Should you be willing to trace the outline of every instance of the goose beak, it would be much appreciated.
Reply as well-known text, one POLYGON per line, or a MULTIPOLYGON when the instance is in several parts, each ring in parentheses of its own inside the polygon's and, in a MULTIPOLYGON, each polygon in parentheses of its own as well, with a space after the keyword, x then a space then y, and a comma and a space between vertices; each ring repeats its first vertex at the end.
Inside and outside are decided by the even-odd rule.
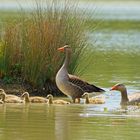
POLYGON ((63 52, 64 52, 64 47, 61 47, 57 49, 58 51, 63 52))
POLYGON ((117 90, 117 86, 113 86, 110 90, 110 91, 113 90, 117 90))

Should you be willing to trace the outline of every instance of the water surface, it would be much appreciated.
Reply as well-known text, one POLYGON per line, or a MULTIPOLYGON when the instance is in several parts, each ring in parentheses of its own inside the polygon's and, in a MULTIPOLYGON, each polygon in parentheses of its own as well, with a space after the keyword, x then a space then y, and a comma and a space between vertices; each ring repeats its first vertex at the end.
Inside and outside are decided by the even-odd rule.
MULTIPOLYGON (((115 1, 95 1, 95 4, 90 0, 88 4, 86 1, 81 1, 80 8, 82 9, 88 6, 87 12, 96 9, 98 10, 94 15, 94 19, 108 20, 108 25, 105 29, 98 27, 96 31, 89 30, 87 35, 93 49, 92 58, 93 65, 88 65, 87 67, 86 61, 81 62, 84 67, 86 64, 85 74, 81 77, 88 81, 104 88, 107 92, 102 95, 105 99, 106 103, 101 105, 86 105, 82 103, 78 105, 79 104, 64 105, 66 106, 58 105, 36 104, 8 104, 0 105, 0 140, 12 140, 10 139, 19 140, 119 140, 139 140, 140 136, 139 129, 140 131, 140 107, 134 106, 130 106, 126 108, 121 108, 120 103, 120 93, 116 91, 110 92, 109 90, 111 86, 117 83, 123 83, 126 85, 129 94, 140 91, 140 37, 139 28, 134 24, 135 30, 129 26, 127 28, 123 21, 140 21, 140 1, 129 1, 125 2, 115 1), (112 29, 111 20, 117 21, 121 24, 121 28, 112 29)), ((19 4, 15 1, 0 1, 0 9, 15 9, 19 4)), ((24 1, 23 6, 27 9, 27 5, 24 1)))
POLYGON ((139 131, 140 125, 140 113, 138 108, 133 108, 133 111, 130 112, 126 110, 121 110, 116 111, 112 110, 104 112, 103 109, 104 105, 98 106, 100 105, 69 105, 63 106, 59 105, 51 105, 49 106, 44 104, 36 105, 38 104, 26 105, 16 105, 9 104, 5 105, 0 105, 0 140, 11 140, 11 138, 15 140, 40 140, 38 139, 47 140, 85 140, 89 139, 91 140, 95 139, 100 140, 100 139, 109 140, 118 140, 118 138, 121 140, 127 139, 128 140, 138 140, 140 135, 139 131))

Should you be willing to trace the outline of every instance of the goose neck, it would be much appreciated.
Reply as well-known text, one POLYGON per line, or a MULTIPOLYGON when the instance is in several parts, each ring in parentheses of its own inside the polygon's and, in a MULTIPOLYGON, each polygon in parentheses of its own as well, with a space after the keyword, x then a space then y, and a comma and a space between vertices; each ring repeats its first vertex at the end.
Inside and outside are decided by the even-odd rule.
POLYGON ((65 54, 66 54, 63 66, 61 67, 65 67, 67 70, 70 60, 71 52, 67 50, 66 50, 65 54))
POLYGON ((48 102, 50 103, 48 104, 53 104, 53 98, 51 98, 53 97, 49 98, 48 102))
POLYGON ((128 100, 129 101, 126 88, 124 88, 121 92, 121 104, 127 104, 128 100))
POLYGON ((29 95, 30 94, 25 94, 25 100, 26 102, 30 102, 29 95))

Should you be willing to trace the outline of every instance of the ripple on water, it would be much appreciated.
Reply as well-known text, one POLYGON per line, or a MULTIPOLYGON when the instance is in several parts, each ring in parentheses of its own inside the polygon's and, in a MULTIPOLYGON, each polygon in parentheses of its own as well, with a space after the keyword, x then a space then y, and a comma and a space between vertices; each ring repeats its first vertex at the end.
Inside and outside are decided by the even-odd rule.
POLYGON ((140 51, 140 41, 139 39, 140 33, 134 30, 131 30, 127 31, 99 31, 91 33, 88 33, 90 43, 91 42, 93 42, 94 46, 98 46, 96 47, 100 50, 102 50, 106 51, 114 49, 118 51, 128 52, 137 53, 140 51), (96 39, 96 43, 95 41, 96 39))

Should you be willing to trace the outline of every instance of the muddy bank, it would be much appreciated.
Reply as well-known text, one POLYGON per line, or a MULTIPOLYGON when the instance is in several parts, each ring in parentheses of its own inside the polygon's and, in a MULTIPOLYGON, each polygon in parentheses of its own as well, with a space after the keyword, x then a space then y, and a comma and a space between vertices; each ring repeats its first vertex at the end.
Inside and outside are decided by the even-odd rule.
POLYGON ((22 93, 26 91, 29 92, 30 95, 35 96, 41 96, 45 97, 49 94, 51 94, 55 96, 64 96, 64 95, 57 87, 55 83, 56 82, 48 81, 46 82, 44 86, 45 87, 39 88, 41 87, 35 87, 30 84, 26 82, 22 83, 14 83, 10 84, 4 83, 4 82, 1 78, 0 80, 0 88, 4 89, 7 94, 12 94, 20 96, 22 93))

